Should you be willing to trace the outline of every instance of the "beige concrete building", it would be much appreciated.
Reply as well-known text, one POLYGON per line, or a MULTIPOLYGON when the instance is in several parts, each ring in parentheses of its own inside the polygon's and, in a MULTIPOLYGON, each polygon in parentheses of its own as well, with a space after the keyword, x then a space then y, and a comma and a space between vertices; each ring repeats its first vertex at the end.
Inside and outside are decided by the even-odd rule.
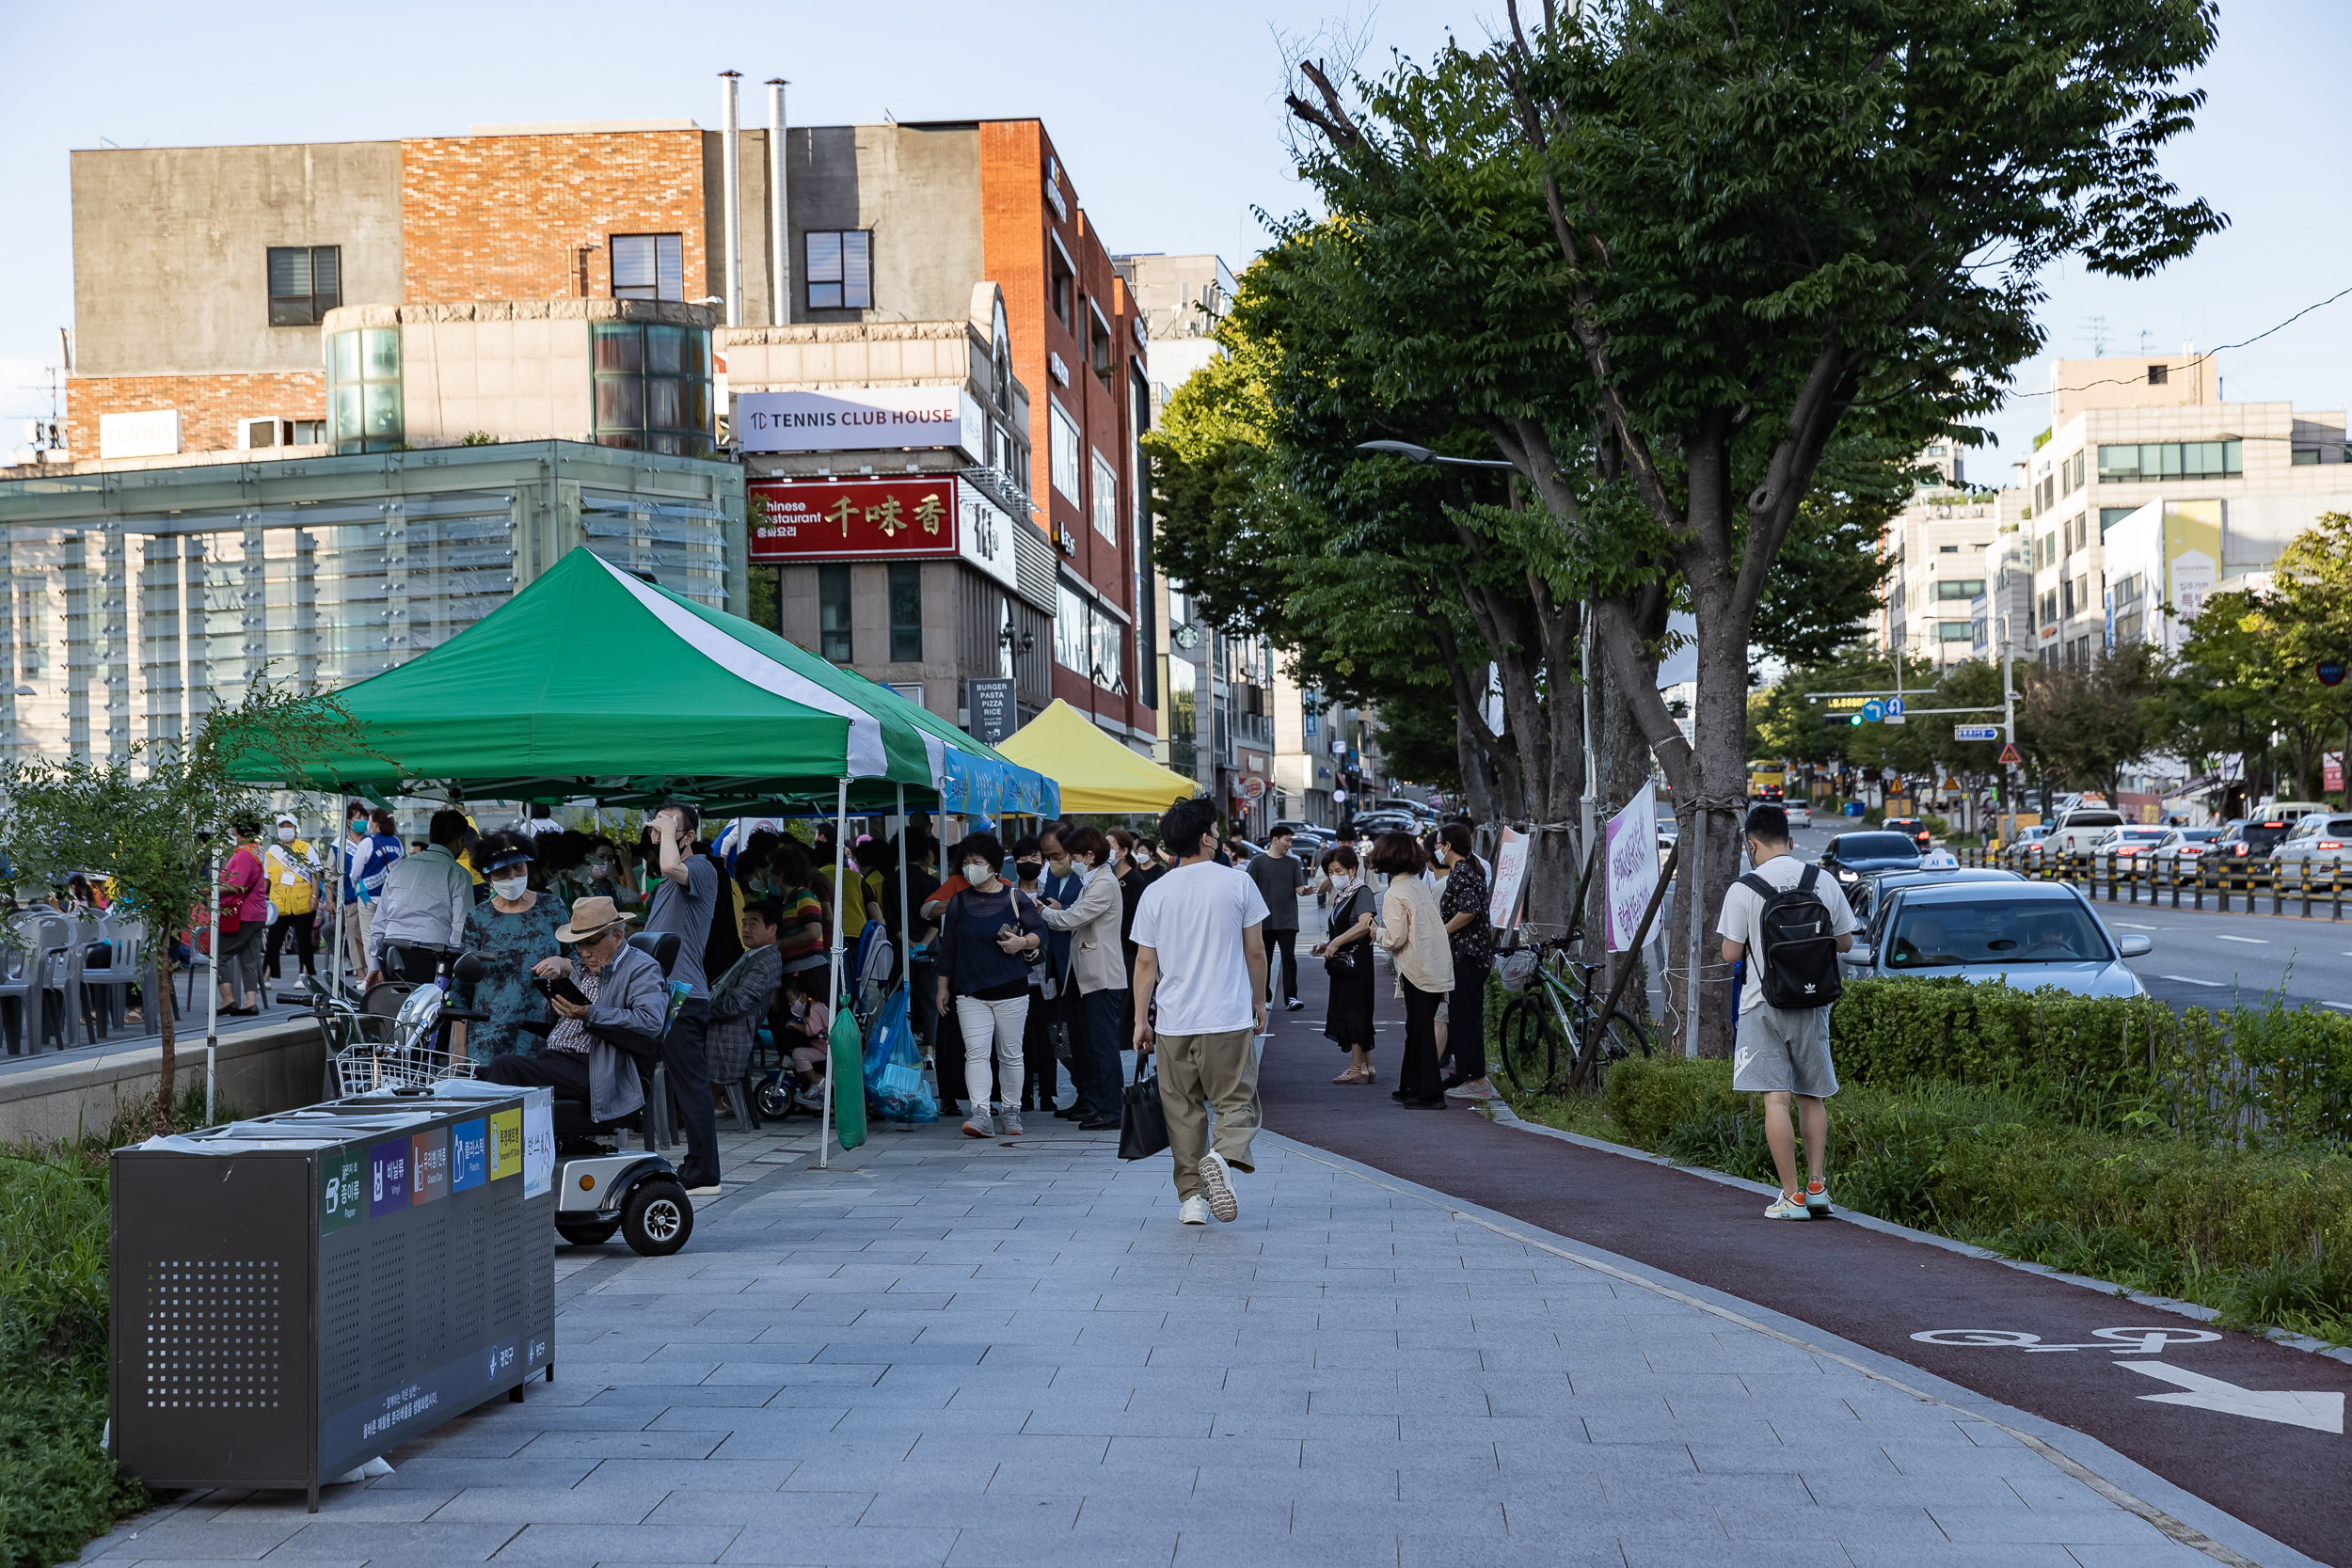
POLYGON ((1921 464, 1936 469, 1940 482, 1922 487, 1889 524, 1883 538, 1889 571, 1875 638, 1881 649, 1900 647, 1911 657, 1943 665, 1979 657, 1974 648, 1974 623, 1987 588, 1981 563, 1996 525, 1997 499, 1993 492, 1966 489, 1957 446, 1938 441, 1922 451, 1921 464))
POLYGON ((2282 546, 2328 510, 2352 510, 2352 468, 2345 466, 2345 414, 2339 412, 2300 413, 2285 403, 2227 404, 2220 364, 2213 355, 2058 361, 2052 376, 2053 426, 2026 466, 2020 515, 2033 582, 2033 649, 2044 662, 2086 663, 2115 636, 2108 618, 2115 579, 2104 543, 2108 530, 2149 504, 2157 502, 2210 531, 2210 586, 2222 586, 2272 564, 2282 546))

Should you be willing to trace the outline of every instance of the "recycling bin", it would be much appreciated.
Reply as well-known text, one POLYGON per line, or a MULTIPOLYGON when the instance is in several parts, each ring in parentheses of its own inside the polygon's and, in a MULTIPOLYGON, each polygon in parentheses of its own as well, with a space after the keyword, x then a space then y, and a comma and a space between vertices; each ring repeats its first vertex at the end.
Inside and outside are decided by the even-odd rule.
POLYGON ((438 1085, 433 1094, 370 1095, 149 1141, 112 1151, 110 1445, 114 1458, 153 1488, 302 1489, 315 1512, 319 1487, 502 1392, 518 1401, 527 1377, 553 1373, 553 1222, 551 1102, 546 1091, 467 1082, 438 1085))

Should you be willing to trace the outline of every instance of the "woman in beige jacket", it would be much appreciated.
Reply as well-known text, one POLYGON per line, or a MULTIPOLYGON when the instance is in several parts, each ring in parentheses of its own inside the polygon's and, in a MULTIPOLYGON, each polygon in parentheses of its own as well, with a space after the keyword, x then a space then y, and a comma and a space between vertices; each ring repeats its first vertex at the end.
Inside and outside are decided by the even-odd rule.
POLYGON ((1421 846, 1409 833, 1381 833, 1374 841, 1369 861, 1370 869, 1389 876, 1374 940, 1393 955, 1406 1005, 1406 1022, 1399 1085, 1391 1096, 1410 1109, 1443 1109, 1445 1101, 1438 1060, 1436 1019, 1454 983, 1451 946, 1435 890, 1420 877, 1426 861, 1421 846))
POLYGON ((1123 1100, 1120 1082, 1120 1021, 1128 979, 1120 932, 1124 897, 1106 837, 1091 826, 1062 832, 1058 842, 1086 877, 1079 895, 1066 910, 1048 898, 1041 912, 1048 927, 1071 932, 1072 975, 1078 994, 1067 1016, 1072 1020, 1072 1075, 1082 1115, 1070 1115, 1082 1131, 1110 1131, 1120 1126, 1123 1100))

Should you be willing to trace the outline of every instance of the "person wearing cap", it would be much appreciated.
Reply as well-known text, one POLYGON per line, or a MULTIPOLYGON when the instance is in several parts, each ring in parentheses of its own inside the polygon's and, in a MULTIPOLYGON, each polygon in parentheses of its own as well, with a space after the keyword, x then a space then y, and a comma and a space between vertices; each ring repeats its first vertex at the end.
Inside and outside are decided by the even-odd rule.
POLYGON ((610 897, 591 896, 575 903, 569 922, 554 930, 555 940, 570 947, 570 957, 551 956, 533 965, 531 973, 548 979, 566 977, 589 999, 585 1006, 558 997, 548 1002, 557 1020, 538 1052, 529 1055, 512 1052, 491 1057, 477 1074, 483 1081, 512 1085, 551 1086, 561 1098, 587 1101, 592 1122, 610 1123, 639 1110, 644 1103, 643 1084, 632 1056, 657 1050, 669 1011, 670 991, 659 963, 649 955, 627 944, 628 921, 610 897))
POLYGON ((264 958, 265 978, 273 983, 281 978, 282 953, 290 936, 294 943, 300 975, 310 976, 316 974, 318 889, 321 870, 310 845, 300 837, 297 819, 293 814, 280 814, 276 819, 275 841, 266 847, 262 856, 270 911, 264 958))
POLYGON ((545 1018, 545 999, 531 981, 533 965, 561 954, 557 930, 571 920, 571 908, 552 894, 532 889, 535 840, 518 832, 499 832, 485 837, 477 852, 492 895, 467 911, 461 947, 475 954, 484 972, 473 990, 470 1008, 490 1014, 489 1020, 469 1027, 467 1044, 477 1065, 508 1053, 533 1053, 539 1047, 538 1037, 516 1026, 545 1018))

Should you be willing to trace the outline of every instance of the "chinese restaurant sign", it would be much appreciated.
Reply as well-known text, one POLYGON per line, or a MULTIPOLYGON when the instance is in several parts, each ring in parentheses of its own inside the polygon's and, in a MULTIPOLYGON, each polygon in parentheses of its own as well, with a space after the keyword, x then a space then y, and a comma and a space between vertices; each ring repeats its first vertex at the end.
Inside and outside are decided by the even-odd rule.
POLYGON ((861 559, 890 555, 951 556, 959 553, 957 480, 951 477, 935 479, 822 481, 749 484, 749 559, 755 562, 861 559))

